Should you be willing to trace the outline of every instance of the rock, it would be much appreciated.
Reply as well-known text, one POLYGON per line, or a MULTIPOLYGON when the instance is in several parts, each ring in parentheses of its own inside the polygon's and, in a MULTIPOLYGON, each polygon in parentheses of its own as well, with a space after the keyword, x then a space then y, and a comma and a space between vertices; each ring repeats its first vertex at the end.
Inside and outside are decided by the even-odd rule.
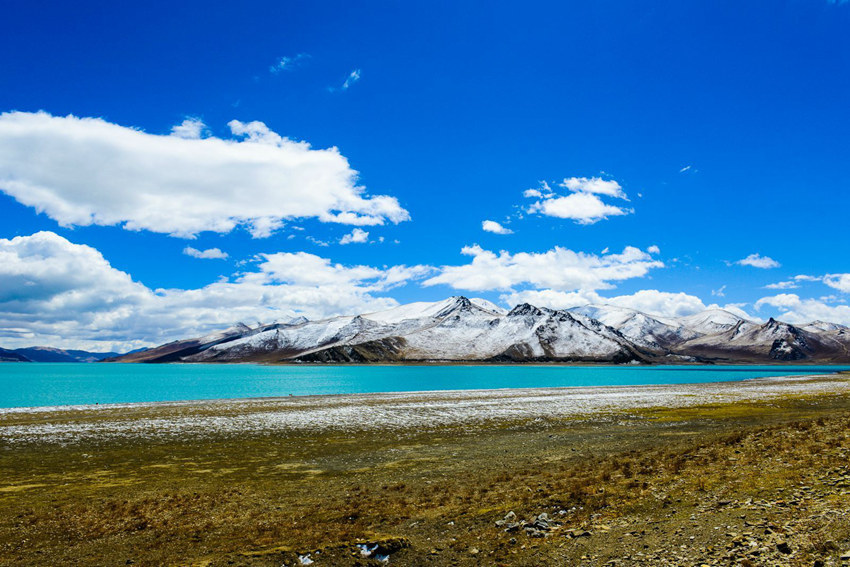
POLYGON ((542 538, 546 536, 545 532, 538 529, 532 526, 525 527, 525 531, 528 536, 532 538, 542 538))
POLYGON ((520 523, 516 522, 514 522, 506 525, 505 524, 504 531, 507 532, 512 532, 517 531, 521 527, 520 523))
POLYGON ((782 541, 778 543, 777 543, 776 547, 778 551, 784 554, 788 554, 792 553, 792 551, 789 545, 786 541, 782 541))
POLYGON ((548 516, 546 513, 541 513, 534 521, 531 525, 539 530, 548 531, 551 529, 548 516))
POLYGON ((517 518, 516 514, 512 511, 507 513, 504 518, 495 522, 497 527, 501 527, 510 524, 516 523, 517 518))

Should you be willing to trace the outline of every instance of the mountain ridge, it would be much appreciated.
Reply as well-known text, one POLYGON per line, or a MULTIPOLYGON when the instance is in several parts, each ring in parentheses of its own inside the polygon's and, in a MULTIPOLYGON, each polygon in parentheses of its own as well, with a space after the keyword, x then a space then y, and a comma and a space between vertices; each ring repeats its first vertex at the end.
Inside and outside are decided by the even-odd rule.
POLYGON ((107 359, 116 362, 161 362, 364 363, 527 363, 531 362, 643 364, 720 363, 850 362, 850 328, 818 320, 801 327, 773 320, 760 324, 719 308, 681 317, 663 317, 613 305, 589 305, 560 310, 524 303, 507 310, 483 299, 454 296, 441 301, 410 303, 383 311, 309 321, 302 317, 252 328, 241 324, 208 336, 176 341, 139 352, 107 359))

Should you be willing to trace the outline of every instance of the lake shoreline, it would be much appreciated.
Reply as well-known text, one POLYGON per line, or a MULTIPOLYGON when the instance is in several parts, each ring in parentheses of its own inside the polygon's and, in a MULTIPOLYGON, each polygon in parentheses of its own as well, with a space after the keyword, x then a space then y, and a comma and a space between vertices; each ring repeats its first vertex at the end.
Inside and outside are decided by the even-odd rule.
POLYGON ((750 403, 797 396, 832 395, 850 395, 850 374, 835 373, 746 379, 733 381, 669 384, 483 389, 340 394, 79 405, 0 409, 0 442, 73 442, 80 437, 165 437, 198 436, 214 430, 218 436, 265 433, 280 434, 295 430, 303 431, 424 430, 442 427, 497 425, 501 422, 540 419, 585 419, 602 415, 648 410, 659 407, 681 408, 720 403, 750 403))

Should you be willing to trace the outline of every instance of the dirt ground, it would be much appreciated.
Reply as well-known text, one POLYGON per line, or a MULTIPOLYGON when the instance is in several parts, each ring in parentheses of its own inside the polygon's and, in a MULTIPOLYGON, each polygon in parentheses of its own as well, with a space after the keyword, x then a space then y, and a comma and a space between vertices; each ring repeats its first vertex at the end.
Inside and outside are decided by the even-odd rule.
POLYGON ((218 406, 120 408, 111 413, 62 411, 4 414, 0 419, 0 564, 5 565, 424 565, 850 565, 850 398, 842 391, 822 388, 807 396, 800 393, 679 407, 646 407, 581 414, 507 418, 423 427, 266 430, 190 430, 182 434, 156 435, 157 418, 169 413, 227 413, 218 406), (16 437, 6 432, 39 427, 43 430, 107 419, 99 435, 16 437), (115 412, 149 424, 144 433, 108 435, 115 412))

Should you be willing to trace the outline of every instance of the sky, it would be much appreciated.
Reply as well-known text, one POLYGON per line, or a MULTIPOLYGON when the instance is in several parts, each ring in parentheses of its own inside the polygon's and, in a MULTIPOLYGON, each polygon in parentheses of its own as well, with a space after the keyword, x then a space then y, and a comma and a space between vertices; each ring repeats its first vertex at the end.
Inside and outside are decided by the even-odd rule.
POLYGON ((0 28, 0 348, 38 345, 120 351, 198 335, 231 325, 360 313, 455 295, 486 298, 506 307, 525 301, 555 308, 605 302, 674 318, 718 306, 755 320, 774 317, 796 324, 818 319, 850 325, 850 232, 850 2, 838 0, 699 2, 245 2, 211 10, 209 2, 21 2, 4 2, 0 28))

